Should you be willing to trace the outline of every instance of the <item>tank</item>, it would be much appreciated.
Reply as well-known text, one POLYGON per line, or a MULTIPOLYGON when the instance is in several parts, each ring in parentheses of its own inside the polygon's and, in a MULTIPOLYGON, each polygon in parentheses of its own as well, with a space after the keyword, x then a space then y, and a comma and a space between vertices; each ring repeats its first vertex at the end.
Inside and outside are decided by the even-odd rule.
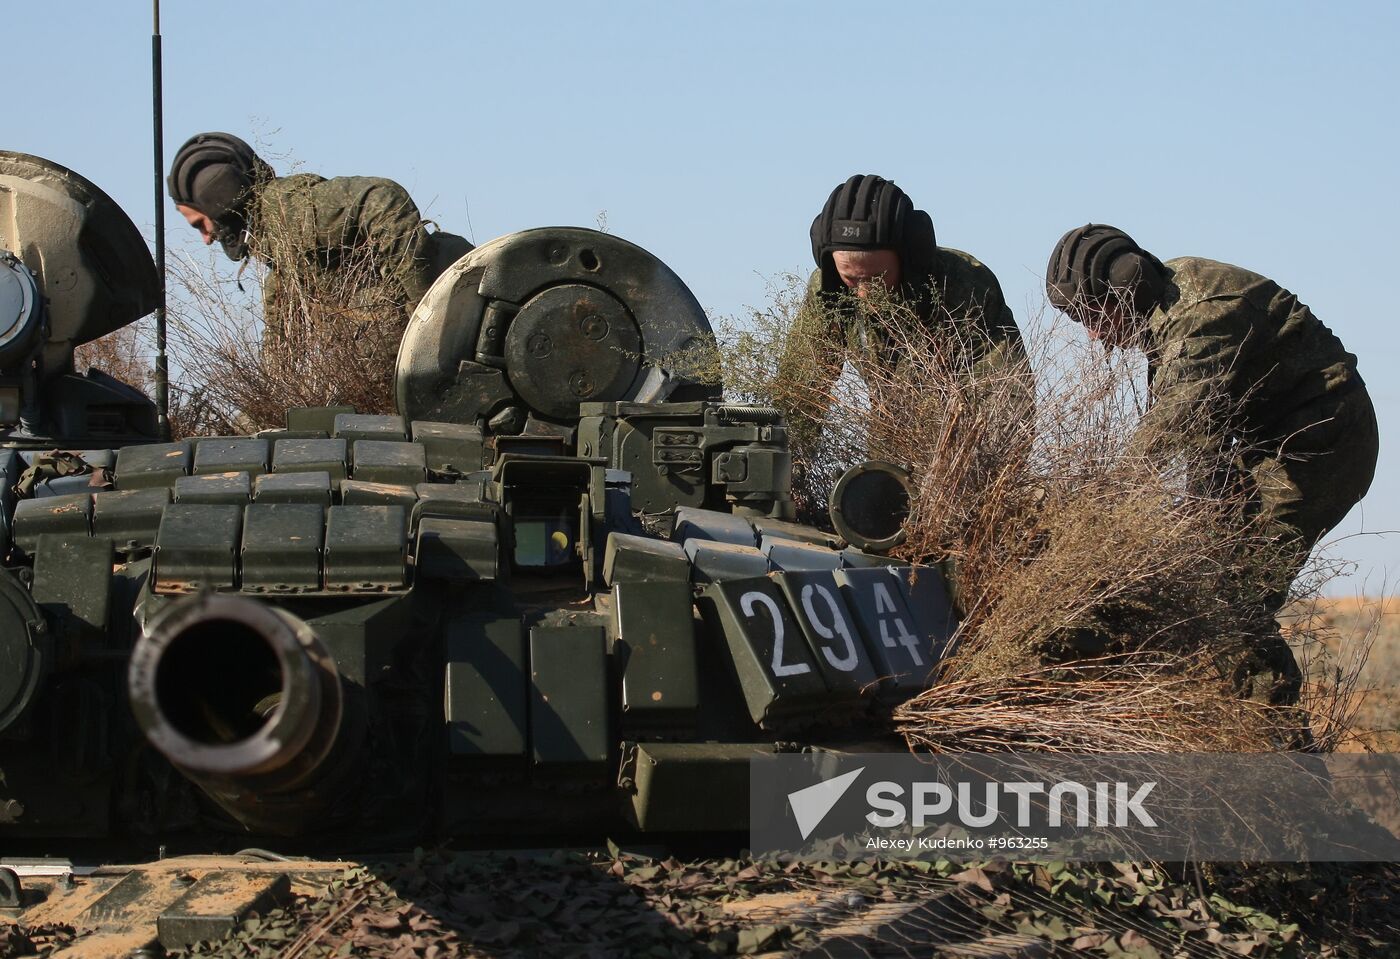
MULTIPOLYGON (((203 852, 267 843, 322 852, 438 840, 531 842, 531 837, 734 833, 748 828, 748 765, 754 756, 797 749, 900 748, 883 721, 891 707, 926 686, 957 624, 939 569, 898 563, 882 552, 897 545, 903 473, 886 463, 859 468, 837 488, 831 531, 793 523, 787 431, 778 410, 728 403, 700 371, 714 341, 704 312, 674 271, 635 244, 590 229, 544 228, 512 234, 474 249, 440 277, 414 312, 396 366, 398 415, 360 415, 349 409, 288 409, 283 430, 152 443, 139 416, 125 443, 82 444, 79 459, 103 468, 19 492, 21 449, 0 451, 4 522, 0 535, 0 844, 153 840, 203 852)), ((41 410, 77 408, 93 378, 62 369, 71 347, 111 322, 60 320, 50 262, 77 262, 73 231, 54 230, 24 249, 29 301, 48 300, 50 322, 15 339, 47 369, 36 394, 41 410)), ((131 322, 151 308, 149 262, 128 245, 107 277, 105 317, 131 322)), ((95 188, 41 160, 24 165, 5 153, 0 204, 58 179, 72 193, 95 188)))

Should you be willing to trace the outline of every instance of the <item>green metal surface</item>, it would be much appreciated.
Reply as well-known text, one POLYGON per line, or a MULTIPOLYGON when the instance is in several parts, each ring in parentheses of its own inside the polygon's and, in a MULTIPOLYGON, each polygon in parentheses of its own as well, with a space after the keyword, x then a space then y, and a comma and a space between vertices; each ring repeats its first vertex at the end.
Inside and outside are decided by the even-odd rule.
POLYGON ((829 698, 811 651, 778 586, 765 576, 714 583, 700 593, 700 606, 708 621, 723 633, 752 721, 765 728, 774 728, 792 720, 811 719, 803 714, 829 698))
POLYGON ((247 438, 209 438, 199 440, 195 445, 194 460, 192 472, 195 475, 243 472, 254 478, 269 470, 270 443, 266 440, 247 438))
POLYGON ((203 587, 217 589, 234 587, 237 582, 237 561, 242 525, 243 507, 232 505, 190 505, 176 503, 165 510, 156 539, 155 566, 157 588, 168 591, 187 592, 203 587))
POLYGON ((354 414, 354 408, 350 406, 330 406, 328 407, 303 407, 289 408, 286 412, 285 421, 287 429, 292 431, 321 433, 328 436, 334 432, 336 417, 343 414, 354 414))
POLYGON ((118 452, 115 473, 115 484, 119 490, 130 490, 173 486, 177 477, 190 474, 193 463, 192 443, 185 441, 175 443, 125 447, 118 452))
POLYGON ((749 771, 752 760, 774 753, 773 745, 764 744, 688 743, 629 743, 625 745, 621 784, 630 793, 632 817, 638 828, 645 832, 739 831, 749 827, 749 771))
POLYGON ((827 571, 786 571, 772 575, 814 654, 813 659, 832 695, 832 702, 851 706, 874 695, 877 684, 877 671, 831 572, 827 571))
POLYGON ((840 569, 833 574, 860 633, 882 679, 882 697, 893 700, 902 700, 924 688, 934 662, 931 656, 932 644, 928 636, 921 633, 905 602, 898 583, 885 568, 840 569))
POLYGON ((679 544, 653 538, 617 532, 609 534, 605 550, 603 571, 604 581, 610 586, 620 582, 646 581, 651 582, 677 582, 688 583, 690 579, 690 566, 683 549, 679 544))
POLYGON ((624 734, 633 736, 693 730, 700 705, 695 621, 691 588, 687 582, 651 582, 629 579, 613 585, 613 609, 617 624, 614 654, 622 673, 622 719, 624 734))
POLYGON ((747 518, 731 513, 705 509, 682 507, 676 510, 672 539, 683 543, 691 539, 717 542, 753 548, 758 547, 758 538, 753 525, 747 518))
POLYGON ((356 481, 414 486, 426 480, 426 460, 424 448, 420 445, 407 442, 358 439, 351 444, 352 476, 356 481))
POLYGON ((241 584, 245 590, 296 591, 314 591, 321 587, 321 559, 326 513, 320 506, 303 504, 268 504, 254 503, 245 509, 242 539, 241 584))
POLYGON ((418 499, 413 487, 404 485, 352 480, 345 480, 338 483, 339 503, 346 506, 401 506, 407 511, 413 507, 418 499))
POLYGON ((842 558, 838 551, 815 545, 765 534, 760 549, 772 569, 790 571, 819 570, 832 571, 842 567, 842 558))
POLYGON ((327 509, 324 563, 326 588, 369 591, 402 587, 405 583, 406 526, 407 512, 402 506, 355 506, 339 505, 327 509))
POLYGON ((206 473, 205 474, 176 478, 174 488, 174 498, 177 503, 190 504, 245 505, 252 500, 252 478, 248 472, 206 473))
POLYGON ((599 627, 537 626, 530 629, 530 731, 534 763, 552 772, 583 773, 607 760, 611 744, 608 725, 607 672, 603 630, 599 627))
POLYGON ((35 601, 62 633, 74 640, 100 640, 110 625, 110 612, 113 546, 109 539, 46 534, 39 538, 35 554, 34 577, 31 593, 35 601))
POLYGON ((468 612, 455 615, 445 625, 446 652, 445 711, 449 750, 453 756, 476 757, 524 757, 527 748, 529 687, 526 642, 519 616, 486 612, 468 612))
POLYGON ((936 568, 925 566, 888 567, 914 619, 918 635, 929 640, 927 647, 929 658, 935 661, 942 656, 959 623, 944 578, 936 568))
POLYGON ((109 538, 119 549, 131 543, 139 547, 153 546, 164 508, 171 502, 171 489, 161 488, 99 493, 93 495, 93 535, 109 538))
POLYGON ((92 494, 84 493, 18 501, 13 517, 13 542, 16 548, 28 555, 33 555, 39 537, 46 534, 68 534, 82 537, 90 534, 93 509, 92 494))
POLYGON ((475 425, 416 421, 411 424, 410 435, 412 441, 423 446, 428 468, 436 471, 466 474, 482 468, 484 464, 484 440, 481 428, 475 425))
POLYGON ((335 483, 348 477, 348 441, 344 439, 321 438, 317 439, 280 439, 273 441, 272 472, 276 474, 315 472, 327 472, 335 483))
POLYGON ((416 555, 417 576, 433 579, 460 582, 495 579, 500 572, 501 552, 495 523, 477 520, 427 518, 419 522, 416 555))
POLYGON ((254 484, 253 497, 255 503, 278 504, 309 504, 327 508, 332 504, 332 481, 329 472, 309 472, 275 473, 258 477, 254 484))
POLYGON ((356 414, 352 412, 339 414, 334 417, 333 436, 350 441, 369 440, 402 442, 409 439, 403 418, 399 416, 356 414))
POLYGON ((227 935, 252 913, 265 914, 291 897, 291 882, 288 874, 251 876, 241 872, 215 871, 201 877, 177 900, 158 916, 157 929, 160 945, 167 950, 185 949, 200 941, 215 941, 227 935))
POLYGON ((697 539, 686 540, 684 549, 691 566, 691 576, 695 583, 716 583, 730 580, 751 578, 765 575, 769 568, 766 557, 755 547, 697 539))

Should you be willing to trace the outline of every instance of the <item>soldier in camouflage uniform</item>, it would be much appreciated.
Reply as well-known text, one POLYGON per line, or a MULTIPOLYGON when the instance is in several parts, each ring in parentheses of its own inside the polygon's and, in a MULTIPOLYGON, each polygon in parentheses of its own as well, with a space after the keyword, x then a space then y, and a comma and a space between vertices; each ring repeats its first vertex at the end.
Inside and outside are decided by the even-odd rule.
POLYGON ((1022 339, 994 273, 970 254, 936 245, 933 223, 927 212, 917 210, 901 188, 877 175, 854 175, 834 190, 811 225, 810 238, 817 269, 809 281, 807 302, 800 311, 778 370, 797 444, 811 441, 829 402, 829 388, 839 375, 843 360, 849 358, 860 372, 872 361, 888 371, 897 370, 900 359, 876 312, 855 309, 851 296, 864 301, 878 287, 910 308, 960 368, 976 378, 1010 373, 1027 381, 1019 390, 1029 404, 1033 392, 1022 339))
POLYGON ((392 180, 373 177, 326 178, 307 173, 278 178, 245 141, 226 133, 204 133, 191 138, 176 152, 167 185, 178 210, 209 244, 217 240, 231 259, 259 258, 271 268, 264 284, 264 312, 270 336, 278 335, 278 326, 318 297, 345 300, 336 306, 371 317, 374 342, 368 344, 391 377, 399 338, 413 310, 437 276, 473 247, 462 237, 442 231, 432 232, 404 188, 392 180))
POLYGON ((1372 404, 1351 352, 1296 296, 1269 279, 1242 268, 1202 258, 1184 257, 1162 262, 1116 228, 1093 223, 1066 233, 1054 249, 1047 270, 1047 290, 1052 304, 1085 325, 1089 334, 1109 347, 1140 348, 1148 354, 1151 406, 1138 432, 1137 451, 1170 455, 1164 443, 1210 458, 1229 448, 1238 451, 1226 478, 1248 488, 1256 529, 1282 549, 1282 570, 1263 605, 1270 616, 1279 609, 1313 546, 1365 495, 1372 481, 1378 456, 1378 428, 1372 404))

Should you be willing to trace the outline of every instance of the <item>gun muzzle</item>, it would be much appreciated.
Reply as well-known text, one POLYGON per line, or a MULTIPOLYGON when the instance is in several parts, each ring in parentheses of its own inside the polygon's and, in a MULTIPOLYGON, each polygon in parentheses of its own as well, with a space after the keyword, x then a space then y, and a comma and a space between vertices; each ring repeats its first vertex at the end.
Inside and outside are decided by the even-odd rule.
POLYGON ((335 748, 345 737, 346 692, 335 665, 311 627, 292 614, 240 596, 208 594, 179 601, 151 620, 132 651, 128 687, 135 719, 152 745, 246 827, 276 833, 300 832, 340 797, 336 784, 345 778, 344 750, 335 748))

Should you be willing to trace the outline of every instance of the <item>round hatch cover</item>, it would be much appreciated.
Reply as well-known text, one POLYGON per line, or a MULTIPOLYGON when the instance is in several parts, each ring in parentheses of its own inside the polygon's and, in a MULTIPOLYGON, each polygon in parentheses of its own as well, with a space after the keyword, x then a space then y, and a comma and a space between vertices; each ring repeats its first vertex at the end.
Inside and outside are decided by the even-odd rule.
POLYGON ((859 549, 882 553, 901 544, 905 538, 904 524, 910 508, 909 480, 907 472, 894 464, 871 460, 846 470, 833 489, 830 500, 830 513, 836 532, 859 549))
POLYGON ((510 383, 529 406, 546 416, 561 419, 576 418, 580 402, 603 402, 624 399, 641 365, 641 336, 636 323, 622 302, 603 290, 582 284, 565 284, 547 288, 529 300, 509 325, 504 349, 510 383))

